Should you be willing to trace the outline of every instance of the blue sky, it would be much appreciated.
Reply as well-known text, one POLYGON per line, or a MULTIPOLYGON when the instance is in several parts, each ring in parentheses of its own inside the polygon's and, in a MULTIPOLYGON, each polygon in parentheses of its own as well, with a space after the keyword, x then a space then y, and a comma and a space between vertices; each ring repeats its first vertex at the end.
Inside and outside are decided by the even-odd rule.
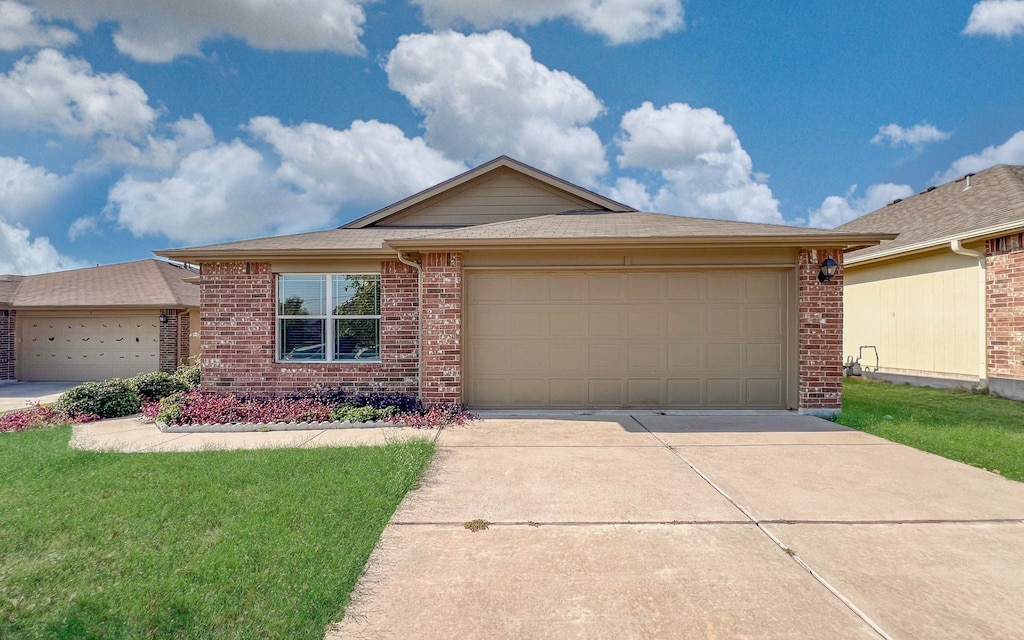
POLYGON ((256 0, 0 0, 0 272, 31 273, 150 257, 152 249, 329 228, 374 210, 503 153, 639 208, 675 214, 831 227, 925 188, 998 163, 1024 164, 1024 0, 828 3, 707 2, 703 0, 296 0, 271 3, 256 0))

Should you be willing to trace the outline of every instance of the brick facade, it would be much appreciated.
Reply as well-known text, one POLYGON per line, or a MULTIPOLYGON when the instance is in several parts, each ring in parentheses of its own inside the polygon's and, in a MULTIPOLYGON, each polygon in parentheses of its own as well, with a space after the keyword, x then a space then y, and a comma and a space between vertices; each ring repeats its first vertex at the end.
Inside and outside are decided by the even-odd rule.
POLYGON ((190 315, 188 310, 179 310, 177 320, 178 320, 177 351, 177 365, 179 366, 188 364, 190 353, 190 315))
POLYGON ((166 322, 160 322, 159 331, 159 371, 172 373, 176 370, 178 359, 178 326, 178 312, 174 309, 161 309, 160 314, 166 317, 166 322))
POLYGON ((843 255, 842 249, 829 248, 825 249, 803 249, 799 252, 798 271, 798 356, 799 360, 798 381, 799 412, 820 415, 834 414, 842 405, 843 283, 842 263, 843 255), (821 264, 829 256, 841 267, 830 281, 818 282, 817 278, 821 264))
POLYGON ((16 361, 15 328, 16 312, 12 310, 0 310, 0 381, 15 380, 16 376, 16 361))
POLYGON ((425 402, 462 402, 462 365, 461 342, 462 308, 462 255, 457 253, 429 253, 422 256, 423 299, 422 330, 423 349, 422 358, 422 397, 425 402))
POLYGON ((1000 395, 1024 399, 1024 371, 1024 233, 989 239, 986 243, 986 297, 987 371, 990 389, 1000 395))
POLYGON ((381 267, 381 363, 275 363, 275 278, 269 263, 253 262, 202 263, 200 278, 201 353, 204 389, 219 392, 278 394, 307 390, 315 386, 335 387, 340 385, 354 391, 388 390, 416 394, 419 385, 417 346, 418 282, 415 269, 396 261, 383 261, 381 267))

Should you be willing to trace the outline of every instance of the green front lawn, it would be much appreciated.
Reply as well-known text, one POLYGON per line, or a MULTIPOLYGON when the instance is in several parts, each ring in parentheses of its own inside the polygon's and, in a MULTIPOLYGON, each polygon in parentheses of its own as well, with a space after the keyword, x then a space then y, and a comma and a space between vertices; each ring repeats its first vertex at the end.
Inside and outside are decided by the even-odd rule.
POLYGON ((69 448, 70 427, 0 434, 0 638, 219 638, 323 638, 326 626, 340 619, 355 584, 384 527, 405 494, 417 483, 432 457, 433 444, 421 441, 374 447, 129 454, 80 451, 69 448))
POLYGON ((920 388, 852 378, 847 378, 844 383, 843 409, 835 422, 866 432, 955 460, 1000 473, 1008 478, 1024 482, 1024 403, 966 392, 920 388))

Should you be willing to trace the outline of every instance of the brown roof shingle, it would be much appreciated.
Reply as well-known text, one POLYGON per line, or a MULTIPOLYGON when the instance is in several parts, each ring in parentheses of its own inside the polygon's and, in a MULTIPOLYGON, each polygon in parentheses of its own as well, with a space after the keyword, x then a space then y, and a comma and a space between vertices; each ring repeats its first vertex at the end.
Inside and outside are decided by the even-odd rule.
POLYGON ((4 286, 0 278, 0 304, 17 309, 30 308, 74 307, 162 308, 198 307, 200 288, 183 280, 197 274, 190 269, 161 260, 146 259, 139 261, 29 276, 15 276, 18 286, 7 299, 3 298, 4 286))
POLYGON ((966 188, 967 182, 962 178, 904 199, 838 227, 838 231, 867 231, 899 233, 898 237, 875 246, 847 253, 847 259, 862 259, 877 255, 908 250, 933 242, 939 244, 955 238, 969 237, 972 233, 1003 225, 1011 225, 1018 222, 1024 227, 1024 166, 997 165, 973 175, 970 179, 970 188, 966 188))

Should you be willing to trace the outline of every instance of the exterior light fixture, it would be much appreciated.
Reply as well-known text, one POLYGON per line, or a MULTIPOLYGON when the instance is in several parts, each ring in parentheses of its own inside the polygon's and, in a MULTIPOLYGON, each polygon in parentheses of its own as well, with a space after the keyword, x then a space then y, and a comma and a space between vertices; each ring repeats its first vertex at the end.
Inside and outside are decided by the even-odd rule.
MULTIPOLYGON (((160 324, 167 324, 168 322, 168 316, 165 314, 160 314, 159 319, 160 324)), ((819 281, 821 277, 819 273, 819 281)))
POLYGON ((820 284, 821 283, 831 280, 835 274, 838 268, 836 261, 829 257, 822 262, 817 278, 820 284))

